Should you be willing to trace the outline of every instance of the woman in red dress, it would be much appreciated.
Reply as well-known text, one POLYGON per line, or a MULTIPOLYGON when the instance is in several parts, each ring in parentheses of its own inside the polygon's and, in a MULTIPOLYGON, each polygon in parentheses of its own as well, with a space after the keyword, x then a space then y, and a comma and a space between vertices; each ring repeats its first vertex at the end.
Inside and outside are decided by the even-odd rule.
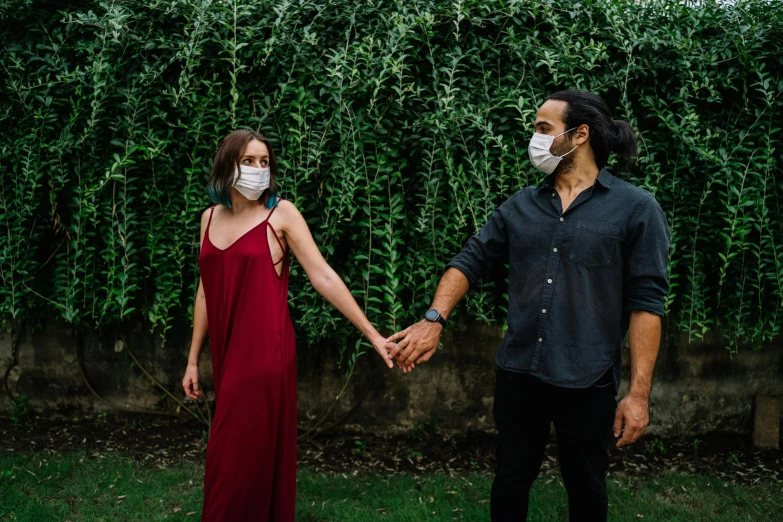
POLYGON ((206 522, 262 521, 289 522, 294 521, 297 453, 296 358, 294 332, 288 306, 288 282, 291 251, 295 255, 316 290, 326 298, 366 336, 390 369, 393 365, 388 353, 396 345, 387 343, 366 318, 343 282, 324 260, 299 210, 290 202, 279 199, 275 180, 279 169, 269 141, 256 131, 240 130, 229 134, 220 144, 209 179, 209 194, 216 205, 204 211, 201 220, 200 282, 194 309, 194 332, 183 386, 189 398, 197 400, 202 394, 198 381, 198 359, 207 331, 209 335, 216 407, 207 449, 202 520, 206 522))

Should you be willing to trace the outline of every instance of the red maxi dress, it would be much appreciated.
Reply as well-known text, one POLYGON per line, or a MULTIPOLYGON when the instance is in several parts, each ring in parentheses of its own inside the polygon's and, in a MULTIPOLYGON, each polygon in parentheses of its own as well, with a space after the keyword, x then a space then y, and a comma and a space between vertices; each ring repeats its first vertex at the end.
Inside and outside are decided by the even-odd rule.
POLYGON ((279 276, 268 243, 270 236, 283 246, 269 221, 274 207, 266 219, 222 251, 210 241, 209 229, 214 211, 213 206, 199 257, 200 272, 205 294, 216 406, 207 448, 202 522, 293 522, 295 517, 295 500, 297 453, 297 414, 295 338, 288 305, 289 252, 283 248, 282 270, 279 276))

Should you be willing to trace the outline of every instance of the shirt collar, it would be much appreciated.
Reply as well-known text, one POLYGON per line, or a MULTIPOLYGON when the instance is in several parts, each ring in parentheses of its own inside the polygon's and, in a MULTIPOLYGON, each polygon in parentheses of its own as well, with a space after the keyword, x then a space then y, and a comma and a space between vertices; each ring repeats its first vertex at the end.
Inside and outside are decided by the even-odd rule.
MULTIPOLYGON (((597 179, 597 183, 601 185, 605 188, 610 188, 614 178, 615 177, 604 168, 602 168, 597 179)), ((538 189, 549 189, 554 187, 555 174, 550 174, 545 177, 543 181, 539 184, 538 189)))
POLYGON ((554 185, 554 181, 555 175, 553 174, 548 174, 544 179, 539 185, 538 188, 541 189, 548 189, 553 187, 554 185))
POLYGON ((614 178, 615 177, 604 168, 602 168, 596 181, 604 187, 608 189, 611 185, 614 178))

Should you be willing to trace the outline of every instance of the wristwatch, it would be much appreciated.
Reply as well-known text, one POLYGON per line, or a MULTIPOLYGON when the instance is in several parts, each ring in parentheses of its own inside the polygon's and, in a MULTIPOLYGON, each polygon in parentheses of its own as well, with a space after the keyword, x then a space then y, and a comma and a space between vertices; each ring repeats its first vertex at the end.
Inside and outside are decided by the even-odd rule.
POLYGON ((446 320, 441 316, 440 312, 435 309, 429 309, 425 315, 425 320, 432 322, 436 322, 440 324, 444 329, 446 325, 446 320))

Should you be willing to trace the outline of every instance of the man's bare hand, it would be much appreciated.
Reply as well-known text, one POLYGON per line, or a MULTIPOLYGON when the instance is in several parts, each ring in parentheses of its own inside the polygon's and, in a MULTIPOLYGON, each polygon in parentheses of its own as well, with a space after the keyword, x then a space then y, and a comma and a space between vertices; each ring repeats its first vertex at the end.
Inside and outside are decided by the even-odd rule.
POLYGON ((645 431, 649 423, 649 403, 648 399, 638 396, 626 395, 619 404, 616 413, 614 424, 614 437, 617 438, 622 434, 616 445, 618 448, 627 445, 634 443, 645 431))
POLYGON ((396 359, 405 374, 412 370, 415 364, 428 361, 437 349, 443 327, 438 323, 423 320, 389 337, 386 342, 397 342, 397 347, 389 354, 396 359))

